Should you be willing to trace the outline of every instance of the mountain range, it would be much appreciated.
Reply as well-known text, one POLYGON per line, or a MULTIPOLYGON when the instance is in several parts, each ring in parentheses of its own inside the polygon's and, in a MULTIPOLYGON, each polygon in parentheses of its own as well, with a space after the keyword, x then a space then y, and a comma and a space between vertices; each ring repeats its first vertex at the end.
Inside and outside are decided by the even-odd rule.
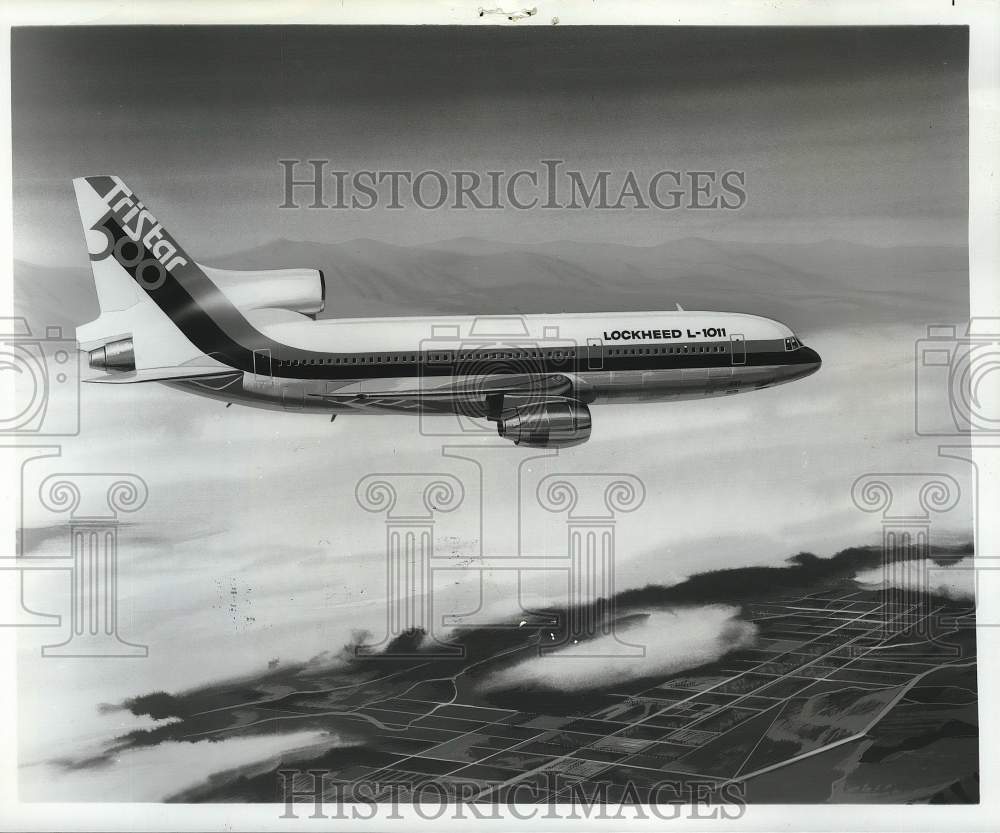
MULTIPOLYGON (((832 240, 799 244, 717 242, 699 238, 686 238, 651 247, 564 241, 539 244, 504 243, 465 237, 418 246, 400 246, 369 239, 324 243, 278 239, 255 248, 213 259, 208 265, 231 269, 320 268, 326 276, 327 306, 321 317, 421 314, 581 312, 687 308, 746 312, 776 318, 801 331, 905 322, 953 321, 968 317, 968 256, 965 247, 923 246, 877 247, 832 240)), ((88 267, 52 267, 14 261, 15 309, 37 328, 54 325, 71 328, 96 316, 98 308, 88 267)))

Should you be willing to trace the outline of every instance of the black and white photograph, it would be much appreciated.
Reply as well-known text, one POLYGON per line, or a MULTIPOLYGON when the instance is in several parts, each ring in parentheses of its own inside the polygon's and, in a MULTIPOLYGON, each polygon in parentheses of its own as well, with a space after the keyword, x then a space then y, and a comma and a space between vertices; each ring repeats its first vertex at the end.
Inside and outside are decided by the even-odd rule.
POLYGON ((65 20, 9 17, 9 283, 0 344, 4 505, 11 525, 0 563, 6 692, 2 829, 264 829, 498 825, 519 830, 703 824, 714 830, 785 818, 786 829, 989 830, 995 723, 988 715, 1000 564, 988 497, 1000 459, 1000 307, 996 306, 998 5, 922 4, 923 19, 737 10, 702 24, 690 13, 646 20, 562 7, 473 8, 348 19, 147 19, 112 5, 65 20))

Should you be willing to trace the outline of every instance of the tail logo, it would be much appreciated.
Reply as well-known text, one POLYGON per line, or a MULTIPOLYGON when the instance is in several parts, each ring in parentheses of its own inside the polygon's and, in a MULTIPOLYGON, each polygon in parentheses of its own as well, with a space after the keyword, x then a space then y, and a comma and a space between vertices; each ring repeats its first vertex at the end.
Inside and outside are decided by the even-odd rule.
POLYGON ((157 220, 141 202, 136 202, 130 189, 119 180, 104 198, 110 209, 91 230, 103 233, 105 243, 101 250, 90 254, 91 261, 101 261, 110 255, 148 291, 159 289, 165 282, 168 273, 189 262, 176 243, 157 220))
POLYGON ((180 261, 186 263, 183 258, 175 258, 170 264, 164 263, 163 259, 139 243, 128 236, 123 226, 112 212, 108 212, 91 230, 103 233, 105 240, 104 248, 99 252, 90 254, 91 261, 101 261, 111 255, 125 271, 132 275, 146 290, 151 291, 158 289, 164 285, 169 269, 180 261))

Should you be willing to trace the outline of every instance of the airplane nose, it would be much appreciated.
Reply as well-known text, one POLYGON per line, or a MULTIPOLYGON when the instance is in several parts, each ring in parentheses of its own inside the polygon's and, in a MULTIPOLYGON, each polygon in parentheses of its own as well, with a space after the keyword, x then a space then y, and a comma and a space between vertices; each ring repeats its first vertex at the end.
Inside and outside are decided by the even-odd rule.
POLYGON ((822 359, 816 351, 804 345, 787 354, 787 361, 774 369, 771 384, 780 384, 805 378, 815 373, 821 367, 822 359))
POLYGON ((803 364, 806 371, 802 376, 814 374, 822 366, 822 360, 819 354, 811 348, 803 346, 801 349, 806 360, 803 364))

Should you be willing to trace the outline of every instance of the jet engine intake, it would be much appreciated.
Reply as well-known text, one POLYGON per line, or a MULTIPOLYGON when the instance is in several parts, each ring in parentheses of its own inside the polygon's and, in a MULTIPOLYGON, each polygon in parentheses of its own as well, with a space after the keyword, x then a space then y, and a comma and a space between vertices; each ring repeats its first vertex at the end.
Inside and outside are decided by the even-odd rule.
POLYGON ((574 446, 588 441, 591 431, 591 415, 586 405, 568 399, 534 404, 528 404, 505 410, 501 413, 497 423, 498 434, 516 445, 545 448, 574 446))
POLYGON ((288 310, 313 317, 324 309, 326 288, 322 271, 307 268, 251 271, 234 271, 218 269, 201 265, 201 269, 234 305, 244 311, 273 308, 288 310))

